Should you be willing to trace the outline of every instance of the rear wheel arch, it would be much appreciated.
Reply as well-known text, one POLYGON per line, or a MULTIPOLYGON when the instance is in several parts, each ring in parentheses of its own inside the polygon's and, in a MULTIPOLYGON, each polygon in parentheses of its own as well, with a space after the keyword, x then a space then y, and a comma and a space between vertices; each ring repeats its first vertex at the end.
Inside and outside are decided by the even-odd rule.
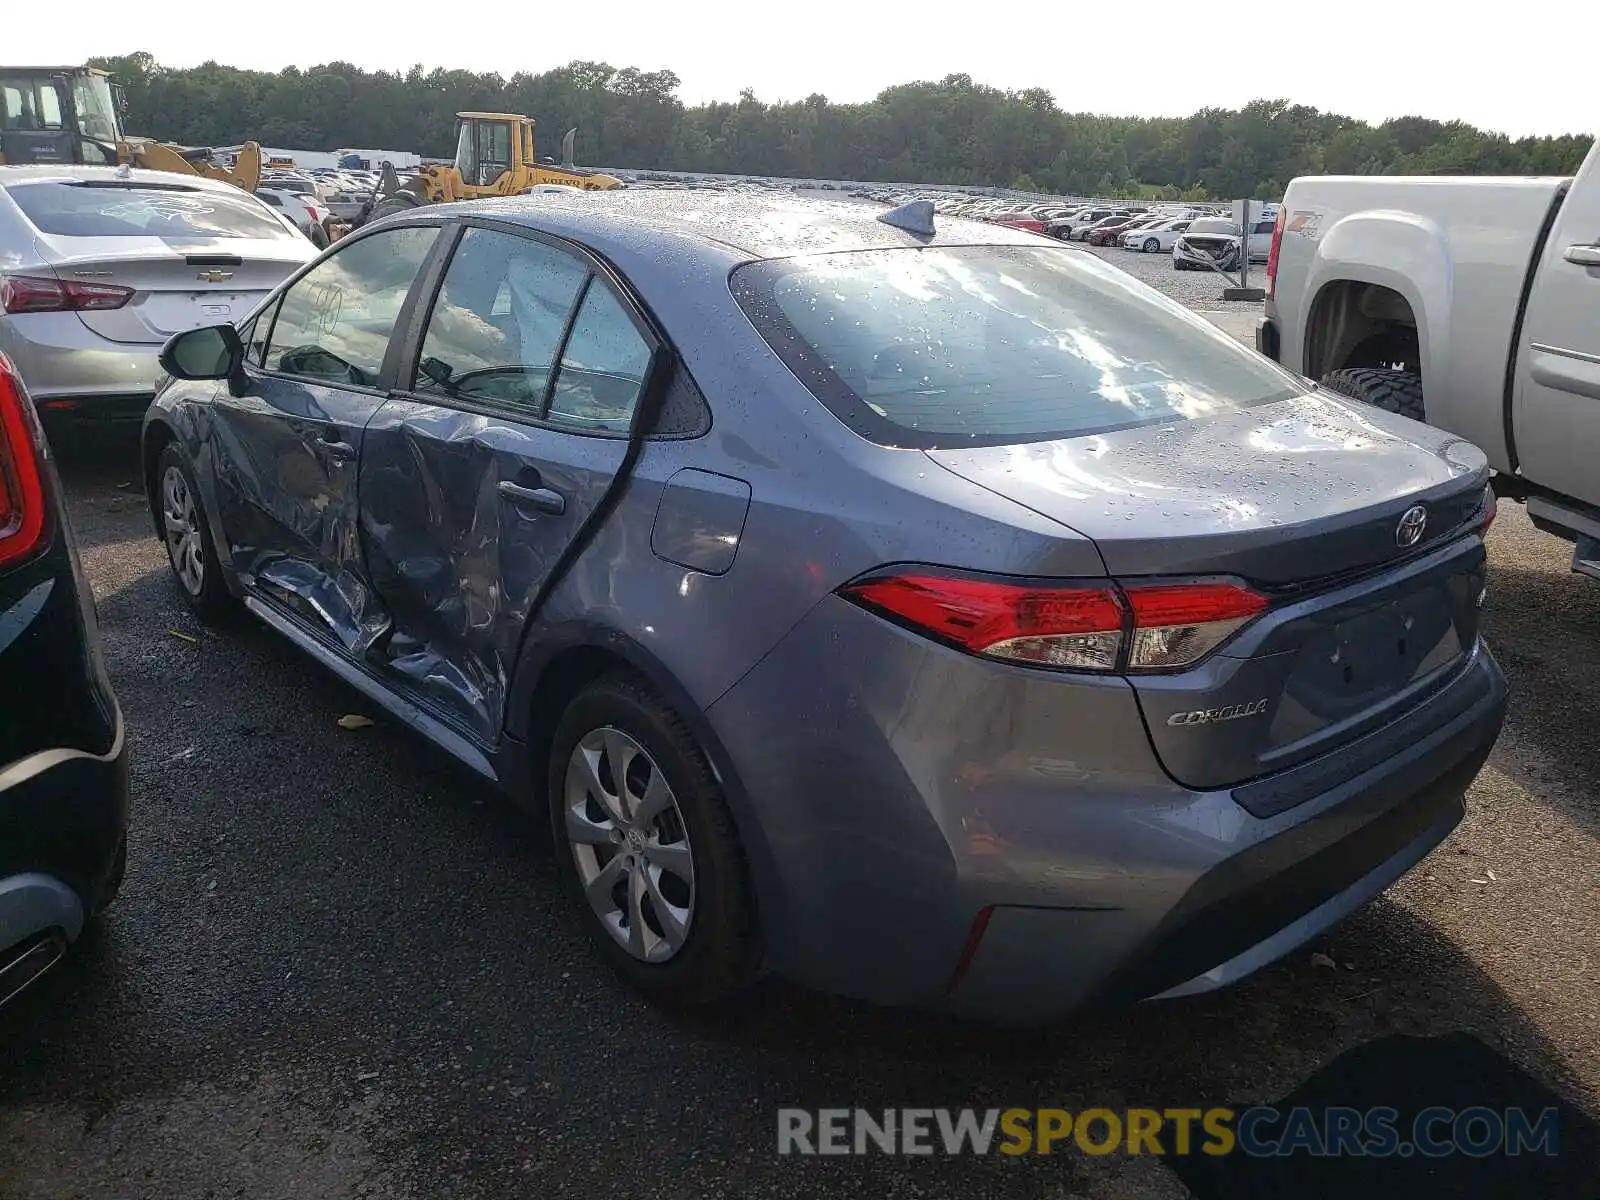
POLYGON ((1367 368, 1401 368, 1419 375, 1423 373, 1423 346, 1416 309, 1403 293, 1387 285, 1346 277, 1323 284, 1309 310, 1304 337, 1302 359, 1304 374, 1315 379, 1337 370, 1367 368))
POLYGON ((526 747, 529 759, 523 782, 543 780, 543 759, 556 726, 567 705, 589 683, 608 674, 630 672, 654 689, 687 723, 720 776, 728 760, 701 709, 669 669, 656 656, 633 639, 614 630, 580 622, 559 629, 528 633, 515 668, 508 695, 505 732, 526 747))
POLYGON ((514 760, 506 763, 502 775, 518 799, 542 810, 550 747, 564 711, 588 684, 609 675, 627 673, 647 684, 681 718, 710 765, 728 803, 749 865, 762 924, 770 935, 777 932, 784 909, 774 887, 778 876, 772 854, 738 772, 705 712, 662 661, 646 647, 616 629, 580 622, 552 630, 527 634, 509 688, 503 744, 514 747, 514 760))

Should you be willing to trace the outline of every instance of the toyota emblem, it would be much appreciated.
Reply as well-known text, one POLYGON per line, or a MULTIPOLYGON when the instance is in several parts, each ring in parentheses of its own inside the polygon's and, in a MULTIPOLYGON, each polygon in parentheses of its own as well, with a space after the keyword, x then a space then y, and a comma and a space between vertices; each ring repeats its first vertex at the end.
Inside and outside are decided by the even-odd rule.
POLYGON ((1417 505, 1406 511, 1400 519, 1395 535, 1397 545, 1402 548, 1414 547, 1421 540, 1427 523, 1428 515, 1425 506, 1417 505))

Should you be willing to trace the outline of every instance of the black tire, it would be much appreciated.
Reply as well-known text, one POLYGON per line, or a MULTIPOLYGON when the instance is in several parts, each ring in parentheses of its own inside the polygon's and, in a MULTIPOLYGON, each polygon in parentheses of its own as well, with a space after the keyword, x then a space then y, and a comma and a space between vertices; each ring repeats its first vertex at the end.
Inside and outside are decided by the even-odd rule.
POLYGON ((1382 409, 1420 421, 1426 421, 1421 377, 1411 372, 1381 368, 1352 368, 1332 371, 1324 375, 1321 381, 1322 386, 1382 409))
POLYGON ((1144 242, 1142 248, 1143 252, 1148 253, 1152 253, 1159 252, 1160 248, 1159 240, 1155 238, 1147 238, 1144 242))
POLYGON ((579 914, 602 957, 632 986, 656 1003, 670 1007, 693 1007, 716 1003, 738 992, 756 977, 761 963, 761 939, 748 867, 732 816, 714 773, 683 719, 637 677, 622 672, 590 683, 570 703, 558 723, 551 742, 546 785, 555 854, 579 914), (693 861, 694 895, 687 936, 678 950, 663 962, 646 962, 633 955, 612 936, 586 898, 567 827, 566 802, 568 764, 583 738, 608 727, 626 733, 660 770, 672 792, 693 861))
POLYGON ((391 196, 376 203, 369 212, 366 221, 371 222, 397 213, 408 212, 419 206, 415 200, 396 196, 391 196))
POLYGON ((214 621, 235 611, 236 603, 222 576, 220 565, 211 537, 211 528, 192 469, 186 457, 175 443, 168 443, 158 458, 153 485, 159 535, 167 551, 174 581, 182 598, 202 620, 214 621), (198 587, 179 565, 180 549, 169 534, 167 482, 168 471, 176 471, 181 476, 192 507, 192 518, 197 536, 189 545, 198 564, 198 587))

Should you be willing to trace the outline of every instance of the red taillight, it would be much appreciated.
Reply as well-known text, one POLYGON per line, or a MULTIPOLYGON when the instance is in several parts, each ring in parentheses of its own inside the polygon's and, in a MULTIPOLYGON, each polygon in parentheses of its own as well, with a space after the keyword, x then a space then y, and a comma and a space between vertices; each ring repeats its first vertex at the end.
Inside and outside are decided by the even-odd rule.
POLYGON ((1484 505, 1481 510, 1483 514, 1480 526, 1480 535, 1486 536, 1495 520, 1497 515, 1497 496, 1492 487, 1485 489, 1484 505))
POLYGON ((9 314, 41 312, 106 310, 123 307, 134 293, 133 289, 116 285, 87 283, 32 276, 7 275, 0 278, 0 309, 9 314))
POLYGON ((1267 293, 1270 297, 1275 294, 1275 284, 1281 241, 1285 225, 1287 209, 1280 205, 1274 224, 1266 270, 1267 278, 1267 293))
POLYGON ((1265 609, 1269 601, 1242 585, 1229 582, 1192 584, 1053 586, 968 577, 915 569, 874 575, 841 588, 842 596, 901 624, 975 654, 1031 665, 1083 671, 1167 671, 1195 664, 1265 609))
POLYGON ((9 566, 36 550, 42 542, 44 529, 44 499, 34 432, 34 419, 10 361, 0 353, 0 569, 9 566))
POLYGON ((1245 624, 1267 608, 1266 598, 1239 584, 1225 582, 1173 585, 1131 586, 1124 590, 1134 614, 1134 629, 1128 659, 1129 670, 1162 670, 1191 665, 1204 657, 1245 624))
POLYGON ((908 572, 876 576, 845 587, 845 597, 973 653, 1043 665, 1093 670, 1114 670, 1124 613, 1113 589, 1106 587, 1038 587, 994 580, 908 572))

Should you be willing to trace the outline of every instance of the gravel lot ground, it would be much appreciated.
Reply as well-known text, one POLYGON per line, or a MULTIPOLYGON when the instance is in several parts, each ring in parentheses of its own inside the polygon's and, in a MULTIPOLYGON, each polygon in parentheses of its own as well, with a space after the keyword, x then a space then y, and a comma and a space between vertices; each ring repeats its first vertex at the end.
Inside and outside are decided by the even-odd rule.
MULTIPOLYGON (((1512 715, 1493 758, 1469 794, 1469 819, 1430 860, 1319 946, 1336 968, 1302 952, 1219 996, 1079 1019, 1043 1033, 1005 1032, 864 1007, 767 982, 737 1010, 692 1020, 669 1020, 619 988, 583 945, 536 829, 424 745, 386 724, 346 733, 335 722, 362 702, 262 628, 216 633, 195 624, 178 600, 136 490, 132 443, 112 441, 64 462, 74 522, 100 605, 109 664, 131 727, 135 801, 129 874, 121 902, 64 967, 0 1019, 0 1197, 396 1198, 578 1195, 1037 1198, 1184 1196, 1177 1177, 1153 1159, 1069 1155, 1019 1160, 776 1157, 778 1106, 1199 1104, 1279 1098, 1344 1050, 1388 1035, 1468 1032, 1548 1084, 1577 1109, 1600 1115, 1600 703, 1600 588, 1567 575, 1567 547, 1531 529, 1520 507, 1507 504, 1493 533, 1489 634, 1515 688, 1512 715)), ((1107 252, 1152 274, 1202 308, 1214 281, 1173 273, 1164 259, 1107 252)))
MULTIPOLYGON (((1227 311, 1260 306, 1221 301, 1221 292, 1228 284, 1221 275, 1211 271, 1176 271, 1170 253, 1147 253, 1115 247, 1089 247, 1084 248, 1190 307, 1205 311, 1227 311)), ((1265 287, 1265 264, 1255 263, 1250 265, 1250 286, 1265 287)))

